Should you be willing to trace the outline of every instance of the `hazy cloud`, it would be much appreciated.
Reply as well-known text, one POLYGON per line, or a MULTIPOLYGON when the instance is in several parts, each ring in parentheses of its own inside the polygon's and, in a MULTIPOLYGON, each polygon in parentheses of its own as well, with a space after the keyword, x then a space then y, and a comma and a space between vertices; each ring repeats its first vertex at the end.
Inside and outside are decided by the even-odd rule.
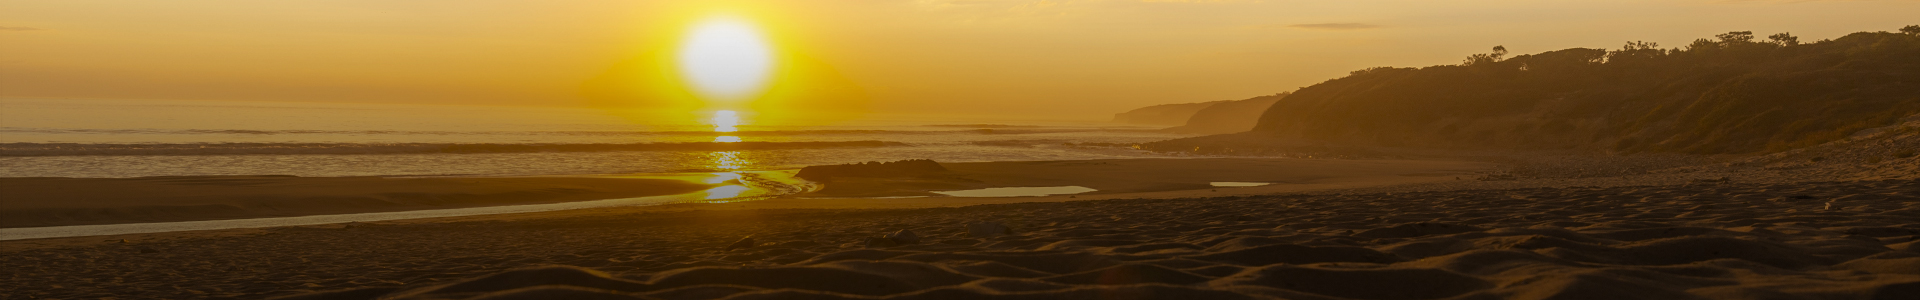
POLYGON ((32 31, 45 30, 40 28, 26 27, 16 27, 0 26, 0 31, 32 31))
POLYGON ((1314 24, 1298 24, 1288 25, 1285 27, 1295 28, 1317 30, 1353 30, 1370 29, 1383 27, 1379 25, 1360 23, 1316 23, 1314 24))

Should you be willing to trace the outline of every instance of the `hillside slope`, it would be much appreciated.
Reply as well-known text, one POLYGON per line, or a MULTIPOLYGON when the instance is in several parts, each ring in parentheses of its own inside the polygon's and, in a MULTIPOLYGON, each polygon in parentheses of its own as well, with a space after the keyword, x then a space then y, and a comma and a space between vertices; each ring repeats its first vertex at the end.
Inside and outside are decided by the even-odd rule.
POLYGON ((1191 117, 1198 112, 1210 106, 1227 101, 1211 101, 1211 102, 1167 104, 1144 107, 1117 114, 1112 121, 1120 123, 1139 125, 1177 126, 1186 124, 1191 117))
MULTIPOLYGON (((1761 155, 1727 163, 1722 168, 1738 171, 1773 171, 1800 178, 1833 178, 1837 180, 1873 180, 1896 179, 1911 180, 1920 179, 1920 113, 1902 119, 1899 124, 1863 130, 1853 136, 1815 146, 1761 155)), ((1712 165, 1701 169, 1713 169, 1712 165)))
POLYGON ((1262 114, 1274 103, 1286 97, 1289 93, 1281 93, 1273 95, 1261 96, 1242 100, 1222 101, 1198 111, 1190 117, 1184 125, 1166 129, 1171 132, 1189 134, 1218 134, 1244 132, 1254 128, 1262 114))
MULTIPOLYGON (((1833 40, 1802 44, 1784 33, 1756 42, 1750 32, 1736 32, 1698 40, 1684 48, 1663 50, 1651 43, 1632 43, 1620 50, 1574 48, 1502 59, 1505 50, 1471 56, 1465 64, 1414 68, 1372 68, 1301 89, 1270 106, 1252 132, 1234 138, 1335 145, 1462 149, 1531 149, 1629 153, 1652 152, 1705 154, 1766 153, 1811 146, 1838 140, 1862 129, 1885 126, 1920 111, 1920 26, 1911 26, 1899 33, 1859 32, 1833 40)), ((1177 140, 1143 146, 1171 150, 1195 147, 1177 140)))

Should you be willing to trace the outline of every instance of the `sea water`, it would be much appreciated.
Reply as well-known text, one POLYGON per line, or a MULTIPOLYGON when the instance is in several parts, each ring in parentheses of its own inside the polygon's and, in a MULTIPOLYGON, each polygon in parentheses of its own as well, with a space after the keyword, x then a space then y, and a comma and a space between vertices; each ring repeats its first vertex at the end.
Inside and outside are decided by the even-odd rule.
POLYGON ((819 125, 743 125, 733 132, 717 132, 708 125, 637 120, 599 109, 573 108, 158 100, 39 99, 0 99, 0 177, 119 177, 217 175, 380 176, 617 174, 791 169, 805 166, 910 159, 931 159, 942 162, 1011 161, 1157 157, 1123 145, 1184 137, 1145 128, 1098 122, 1062 122, 884 118, 819 125))

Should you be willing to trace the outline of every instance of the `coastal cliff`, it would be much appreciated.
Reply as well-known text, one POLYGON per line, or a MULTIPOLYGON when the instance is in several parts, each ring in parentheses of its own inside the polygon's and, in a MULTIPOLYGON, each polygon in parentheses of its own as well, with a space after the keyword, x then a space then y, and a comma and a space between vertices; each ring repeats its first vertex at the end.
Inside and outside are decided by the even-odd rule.
POLYGON ((1112 122, 1139 125, 1177 126, 1186 124, 1190 118, 1200 111, 1210 106, 1227 101, 1211 101, 1211 102, 1167 104, 1144 107, 1116 114, 1112 122))
POLYGON ((1219 134, 1245 132, 1254 128, 1262 114, 1274 103, 1286 97, 1289 93, 1282 93, 1256 97, 1242 100, 1220 101, 1197 112, 1190 117, 1185 125, 1166 129, 1172 132, 1190 134, 1219 134))
POLYGON ((1274 144, 1461 149, 1573 150, 1582 152, 1728 154, 1778 152, 1840 140, 1865 129, 1883 127, 1920 112, 1920 27, 1909 27, 1901 32, 1861 32, 1830 40, 1802 44, 1792 35, 1778 34, 1757 42, 1751 32, 1734 32, 1698 40, 1682 48, 1662 49, 1655 43, 1631 42, 1619 50, 1575 48, 1507 58, 1505 48, 1471 56, 1462 64, 1418 68, 1370 68, 1298 90, 1271 105, 1250 133, 1146 143, 1143 148, 1172 151, 1266 143, 1274 144))

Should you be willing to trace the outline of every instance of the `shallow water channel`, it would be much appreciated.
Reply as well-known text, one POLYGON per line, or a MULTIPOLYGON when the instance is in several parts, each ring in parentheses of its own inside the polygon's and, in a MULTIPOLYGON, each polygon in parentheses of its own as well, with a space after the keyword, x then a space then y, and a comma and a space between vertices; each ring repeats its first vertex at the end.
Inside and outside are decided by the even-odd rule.
POLYGON ((681 194, 557 203, 385 212, 303 216, 199 221, 62 226, 48 227, 0 228, 0 240, 112 235, 187 231, 291 226, 466 216, 522 213, 612 207, 657 205, 662 204, 698 202, 719 203, 758 200, 791 193, 804 192, 807 188, 796 184, 793 179, 783 175, 758 172, 716 172, 710 183, 735 182, 740 184, 723 185, 702 191, 681 194))

